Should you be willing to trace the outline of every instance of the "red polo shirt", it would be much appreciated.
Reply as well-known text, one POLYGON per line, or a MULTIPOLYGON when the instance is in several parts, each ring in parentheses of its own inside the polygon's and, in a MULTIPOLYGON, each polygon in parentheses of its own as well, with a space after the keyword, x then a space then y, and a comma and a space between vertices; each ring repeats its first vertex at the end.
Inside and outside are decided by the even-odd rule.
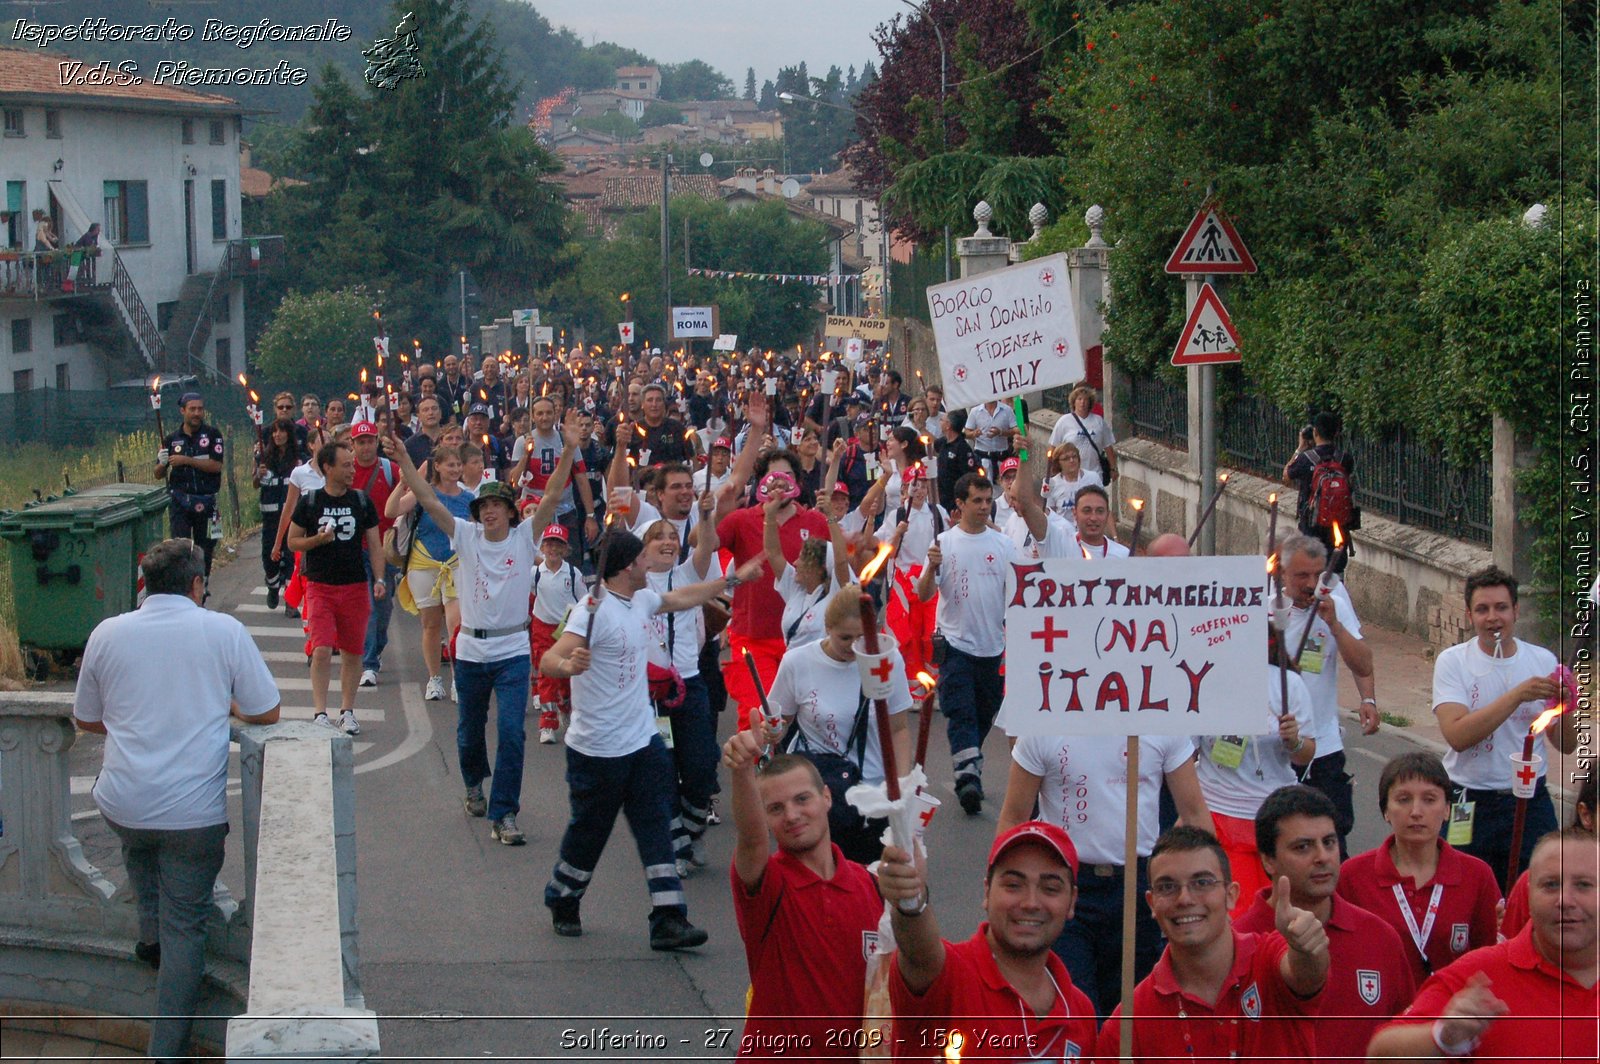
MULTIPOLYGON (((781 639, 783 635, 781 624, 784 602, 774 589, 775 576, 767 565, 757 577, 735 589, 730 625, 733 631, 750 638, 763 639, 781 639)), ((764 513, 759 504, 734 511, 717 524, 717 533, 722 546, 731 552, 736 567, 764 554, 764 513)), ((784 557, 792 564, 798 557, 802 546, 809 537, 828 538, 829 533, 826 520, 817 510, 797 506, 794 516, 779 526, 779 537, 784 557)))
POLYGON ((856 1057, 860 1046, 837 1033, 859 1029, 864 1005, 866 957, 875 946, 883 905, 874 878, 861 864, 845 859, 837 845, 832 845, 836 874, 826 881, 792 855, 779 850, 771 855, 759 887, 749 892, 733 868, 731 879, 736 918, 744 944, 753 989, 738 1057, 744 1060, 790 1060, 795 1058, 856 1057))
POLYGON ((1493 871, 1482 860, 1460 852, 1441 839, 1436 873, 1430 881, 1417 886, 1411 877, 1400 877, 1392 859, 1393 836, 1375 849, 1347 860, 1341 867, 1337 894, 1382 919, 1397 931, 1411 965, 1415 984, 1420 985, 1431 972, 1444 968, 1470 950, 1493 944, 1497 939, 1496 908, 1501 896, 1493 871), (1394 890, 1400 888, 1418 932, 1427 948, 1419 952, 1394 890), (1437 913, 1430 929, 1427 924, 1435 887, 1441 887, 1437 913))
POLYGON ((1508 1014, 1491 1023, 1470 1059, 1479 1063, 1498 1062, 1521 1064, 1538 1061, 1594 1061, 1600 1058, 1600 984, 1586 988, 1544 957, 1534 946, 1531 925, 1509 940, 1473 951, 1427 979, 1410 1008, 1390 1025, 1430 1023, 1441 1017, 1451 997, 1463 988, 1475 973, 1482 972, 1489 978, 1491 992, 1509 1006, 1508 1014))
MULTIPOLYGON (((1416 985, 1398 935, 1384 920, 1335 895, 1325 930, 1329 938, 1330 970, 1321 1001, 1320 1017, 1316 1029, 1316 1047, 1323 1060, 1363 1059, 1371 1037, 1378 1027, 1406 1007, 1415 996, 1416 985)), ((1264 887, 1233 926, 1240 932, 1270 932, 1275 930, 1275 911, 1267 899, 1271 890, 1264 887)))
POLYGON ((896 962, 890 970, 890 995, 894 1013, 894 1059, 906 1061, 944 1061, 954 1032, 961 1035, 960 1059, 966 1061, 1070 1060, 1091 1057, 1096 1037, 1095 1009, 1087 997, 1073 985, 1065 966, 1053 952, 1046 954, 1047 969, 1060 991, 1048 1015, 1038 1017, 1000 972, 987 939, 988 923, 984 921, 971 939, 958 944, 945 941, 945 965, 934 983, 920 997, 909 990, 896 962))
MULTIPOLYGON (((1314 1017, 1320 1009, 1322 994, 1301 1000, 1284 983, 1278 966, 1289 945, 1276 931, 1267 934, 1245 933, 1233 928, 1234 963, 1214 1004, 1208 1004, 1180 990, 1171 963, 1169 946, 1148 977, 1139 983, 1134 994, 1133 1060, 1187 1062, 1238 1059, 1294 1061, 1299 1064, 1320 1059, 1313 1030, 1314 1017)), ((1120 1048, 1120 1004, 1100 1030, 1096 1056, 1100 1060, 1116 1060, 1120 1048)))

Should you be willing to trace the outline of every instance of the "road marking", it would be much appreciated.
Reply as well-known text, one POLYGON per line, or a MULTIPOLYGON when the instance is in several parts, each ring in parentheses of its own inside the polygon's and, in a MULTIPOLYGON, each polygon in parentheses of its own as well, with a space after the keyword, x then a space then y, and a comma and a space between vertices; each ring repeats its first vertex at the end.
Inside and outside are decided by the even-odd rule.
POLYGON ((246 625, 244 630, 253 638, 293 638, 304 642, 306 637, 304 631, 299 627, 282 627, 250 626, 246 625))
POLYGON ((414 683, 404 683, 399 687, 407 731, 404 740, 394 749, 370 762, 356 764, 354 772, 360 774, 381 769, 405 760, 424 750, 432 740, 432 723, 418 685, 414 683))
POLYGON ((307 665, 307 655, 300 651, 259 651, 263 660, 269 663, 297 664, 303 667, 307 665))
POLYGON ((264 604, 254 603, 246 603, 233 606, 233 612, 240 612, 274 614, 281 614, 281 609, 277 608, 270 608, 264 604))
MULTIPOLYGON (((310 721, 316 712, 313 706, 293 706, 283 705, 280 711, 281 719, 310 721)), ((356 712, 358 720, 363 723, 385 723, 387 711, 379 708, 364 708, 357 705, 356 712)), ((329 708, 330 719, 336 720, 340 711, 336 708, 329 708)))
POLYGON ((1346 749, 1366 757, 1381 764, 1386 764, 1391 759, 1375 752, 1361 747, 1347 747, 1346 749))

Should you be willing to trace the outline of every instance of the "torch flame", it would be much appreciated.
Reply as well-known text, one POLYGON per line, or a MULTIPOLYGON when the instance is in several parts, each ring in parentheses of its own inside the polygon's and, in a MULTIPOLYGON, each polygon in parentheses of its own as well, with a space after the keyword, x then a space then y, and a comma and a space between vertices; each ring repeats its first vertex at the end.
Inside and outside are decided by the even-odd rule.
POLYGON ((1345 538, 1339 524, 1336 520, 1333 524, 1333 543, 1336 550, 1340 549, 1344 546, 1345 538))
POLYGON ((150 386, 151 392, 154 394, 159 392, 160 382, 160 376, 158 375, 152 379, 150 386))
POLYGON ((873 557, 863 568, 860 572, 860 582, 863 586, 874 578, 891 552, 893 546, 888 542, 880 542, 876 552, 873 557))
POLYGON ((1142 510, 1145 504, 1145 500, 1130 498, 1128 501, 1129 505, 1137 512, 1142 510))
POLYGON ((248 387, 248 383, 246 375, 242 372, 236 376, 242 387, 248 387))
POLYGON ((958 1062, 962 1059, 961 1051, 964 1046, 965 1039, 961 1032, 952 1030, 949 1035, 944 1054, 945 1061, 958 1062))
POLYGON ((1269 494, 1269 504, 1276 504, 1278 497, 1278 493, 1274 492, 1269 494))
POLYGON ((1276 572, 1278 561, 1278 553, 1276 552, 1267 558, 1266 563, 1266 573, 1270 576, 1276 572))
POLYGON ((1227 472, 1225 472, 1219 475, 1219 484, 1226 484, 1231 474, 1227 472))
POLYGON ((364 384, 368 383, 368 371, 364 366, 360 371, 359 376, 360 383, 364 384))
POLYGON ((1542 712, 1531 724, 1529 730, 1529 736, 1537 736, 1543 733, 1566 709, 1565 703, 1558 703, 1557 705, 1542 712))
POLYGON ((916 675, 917 682, 927 691, 931 693, 936 688, 936 680, 931 675, 924 671, 919 671, 916 675))
POLYGON ((643 424, 637 424, 636 427, 636 431, 641 438, 649 438, 643 424))
POLYGON ((252 404, 259 404, 259 395, 255 390, 251 389, 249 392, 250 399, 252 404))

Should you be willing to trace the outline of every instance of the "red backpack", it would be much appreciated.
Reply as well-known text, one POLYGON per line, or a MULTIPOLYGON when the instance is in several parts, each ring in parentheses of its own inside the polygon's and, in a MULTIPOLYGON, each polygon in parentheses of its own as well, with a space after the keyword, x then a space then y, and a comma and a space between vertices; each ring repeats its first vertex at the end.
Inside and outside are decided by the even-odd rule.
POLYGON ((1335 521, 1348 530, 1354 513, 1353 492, 1349 474, 1336 454, 1318 462, 1312 470, 1308 506, 1311 522, 1319 528, 1331 528, 1335 521))

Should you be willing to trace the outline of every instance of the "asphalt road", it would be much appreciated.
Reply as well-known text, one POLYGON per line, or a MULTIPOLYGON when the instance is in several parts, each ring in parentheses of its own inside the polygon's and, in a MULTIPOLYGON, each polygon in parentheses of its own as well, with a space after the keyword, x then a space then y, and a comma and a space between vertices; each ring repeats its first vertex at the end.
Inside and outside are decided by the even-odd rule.
MULTIPOLYGON (((702 1059, 732 1056, 737 1046, 747 982, 744 954, 734 920, 728 875, 733 833, 727 824, 709 829, 710 865, 686 880, 691 920, 711 932, 710 943, 695 952, 665 955, 648 950, 645 880, 625 825, 619 822, 583 906, 584 937, 556 938, 541 898, 567 815, 563 746, 539 746, 531 725, 520 822, 529 845, 507 848, 490 839, 487 821, 464 816, 454 740, 455 703, 423 701, 418 622, 397 609, 380 687, 362 692, 357 707, 363 730, 356 742, 361 979, 369 1007, 378 1011, 385 1058, 702 1059)), ((992 798, 980 816, 965 816, 954 799, 942 721, 936 717, 929 758, 935 793, 944 803, 929 831, 931 892, 946 936, 968 937, 979 921, 983 859, 993 834, 1008 765, 1004 737, 992 734, 986 750, 986 788, 992 798)), ((278 680, 287 717, 310 717, 310 696, 299 623, 265 610, 254 540, 213 579, 213 608, 231 610, 249 626, 278 680)), ((1368 850, 1387 834, 1376 810, 1375 781, 1384 760, 1415 745, 1400 733, 1361 737, 1352 726, 1347 737, 1358 819, 1350 850, 1368 850)), ((99 763, 99 741, 86 735, 73 750, 75 822, 89 855, 116 880, 123 878, 114 840, 94 811, 87 792, 99 763)), ((242 882, 241 845, 234 833, 223 881, 236 889, 242 882)), ((725 735, 734 724, 726 712, 720 722, 725 735)))

